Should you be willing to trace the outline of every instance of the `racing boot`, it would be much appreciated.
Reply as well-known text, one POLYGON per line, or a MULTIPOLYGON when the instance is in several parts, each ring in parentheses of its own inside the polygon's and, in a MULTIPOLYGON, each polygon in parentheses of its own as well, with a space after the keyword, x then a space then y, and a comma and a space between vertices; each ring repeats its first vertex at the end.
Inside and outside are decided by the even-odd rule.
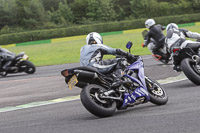
POLYGON ((14 67, 9 67, 7 68, 11 71, 16 72, 18 71, 18 67, 12 66, 14 67))
POLYGON ((168 52, 166 55, 165 53, 165 58, 168 62, 169 61, 171 56, 170 55, 168 52))
POLYGON ((182 71, 180 66, 178 65, 174 65, 173 67, 173 71, 174 70, 178 72, 182 71))
POLYGON ((117 88, 121 86, 122 82, 119 78, 116 78, 112 84, 111 88, 117 88))
POLYGON ((18 69, 18 67, 12 66, 13 67, 10 66, 12 62, 13 61, 8 61, 8 63, 7 61, 3 67, 2 66, 3 70, 8 71, 12 71, 16 72, 18 69))
POLYGON ((121 69, 117 69, 113 75, 114 79, 114 82, 112 83, 111 88, 116 88, 120 87, 122 83, 121 78, 123 75, 123 70, 121 69))

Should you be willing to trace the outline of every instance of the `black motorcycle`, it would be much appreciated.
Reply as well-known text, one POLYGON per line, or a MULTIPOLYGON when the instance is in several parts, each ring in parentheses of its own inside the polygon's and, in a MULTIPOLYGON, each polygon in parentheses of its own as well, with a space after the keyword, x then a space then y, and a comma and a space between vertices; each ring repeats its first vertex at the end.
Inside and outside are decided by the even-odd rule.
MULTIPOLYGON (((160 84, 144 75, 144 66, 142 58, 138 56, 137 60, 130 60, 132 59, 123 60, 123 64, 127 65, 127 67, 124 71, 124 74, 122 78, 122 82, 121 86, 112 88, 114 87, 111 86, 113 82, 113 77, 111 73, 103 74, 97 71, 97 69, 93 67, 89 67, 85 66, 68 69, 63 70, 61 73, 65 78, 65 80, 71 90, 75 86, 82 88, 81 94, 80 95, 81 101, 85 108, 91 113, 99 117, 108 117, 113 115, 116 110, 126 109, 135 105, 146 103, 149 101, 157 105, 163 105, 167 103, 168 97, 164 89, 160 85, 160 84)), ((127 48, 131 48, 128 45, 127 48)))
MULTIPOLYGON (((152 57, 157 61, 159 61, 165 64, 168 64, 169 61, 171 61, 171 58, 167 59, 164 57, 163 56, 164 55, 168 57, 170 57, 170 54, 168 50, 166 45, 165 45, 157 51, 161 52, 159 53, 162 53, 162 55, 160 54, 155 54, 154 55, 153 50, 156 44, 156 43, 151 37, 149 44, 148 42, 147 47, 152 54, 152 57)), ((145 29, 142 33, 144 39, 148 31, 146 30, 145 29)), ((144 47, 143 43, 142 46, 143 47, 144 47)))
MULTIPOLYGON (((13 58, 11 65, 8 67, 14 67, 18 68, 13 70, 12 69, 4 70, 1 66, 0 69, 0 75, 3 77, 7 75, 8 74, 12 74, 17 73, 24 72, 28 74, 33 74, 36 70, 36 69, 33 63, 27 60, 30 58, 23 52, 22 52, 17 55, 16 55, 8 50, 3 48, 1 48, 1 51, 5 52, 4 53, 3 57, 4 56, 13 56, 14 60, 13 58)), ((2 60, 1 65, 2 66, 8 61, 4 60, 6 59, 0 58, 2 60)))
POLYGON ((184 48, 182 49, 178 47, 174 47, 172 51, 173 51, 173 57, 175 66, 176 64, 177 71, 183 71, 183 72, 189 80, 191 80, 194 84, 199 85, 200 85, 200 58, 195 51, 190 48, 184 48))

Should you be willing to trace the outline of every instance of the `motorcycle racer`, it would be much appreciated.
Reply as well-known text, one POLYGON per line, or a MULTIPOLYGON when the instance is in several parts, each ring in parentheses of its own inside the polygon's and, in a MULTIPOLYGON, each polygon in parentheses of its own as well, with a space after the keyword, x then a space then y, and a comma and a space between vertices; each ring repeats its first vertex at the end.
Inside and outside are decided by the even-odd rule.
POLYGON ((145 25, 147 29, 148 27, 149 31, 144 38, 144 43, 143 47, 147 46, 151 41, 152 40, 156 41, 155 42, 155 46, 152 51, 154 53, 152 54, 156 54, 160 55, 166 59, 164 60, 168 60, 169 58, 169 56, 164 54, 159 51, 159 49, 164 47, 165 39, 165 37, 162 31, 166 28, 165 27, 159 24, 156 25, 155 20, 153 19, 148 19, 145 21, 145 25))
POLYGON ((102 60, 104 55, 119 55, 124 56, 130 58, 135 58, 133 55, 121 49, 117 49, 109 47, 103 44, 103 40, 100 34, 96 32, 92 32, 88 34, 86 38, 86 45, 81 48, 80 53, 80 65, 83 66, 90 66, 94 67, 100 72, 104 74, 108 73, 114 70, 115 68, 114 75, 115 73, 113 86, 117 86, 120 85, 120 80, 122 76, 122 72, 125 67, 122 62, 123 62, 123 60, 119 58, 112 59, 108 60, 102 60))
MULTIPOLYGON (((190 41, 192 40, 186 40, 186 36, 187 38, 200 39, 200 34, 198 33, 189 31, 185 29, 179 29, 178 25, 174 23, 171 23, 167 25, 166 30, 167 30, 166 43, 169 49, 169 50, 171 54, 174 47, 178 47, 182 49, 186 47, 188 47, 192 49, 200 56, 200 42, 190 41)), ((173 69, 177 71, 180 71, 180 67, 176 65, 176 60, 173 59, 173 63, 174 67, 173 69)))
POLYGON ((12 67, 10 66, 16 55, 8 50, 4 48, 0 48, 0 68, 1 68, 6 71, 11 70, 13 71, 19 69, 16 67, 12 67), (2 67, 2 62, 5 61, 5 63, 2 67))

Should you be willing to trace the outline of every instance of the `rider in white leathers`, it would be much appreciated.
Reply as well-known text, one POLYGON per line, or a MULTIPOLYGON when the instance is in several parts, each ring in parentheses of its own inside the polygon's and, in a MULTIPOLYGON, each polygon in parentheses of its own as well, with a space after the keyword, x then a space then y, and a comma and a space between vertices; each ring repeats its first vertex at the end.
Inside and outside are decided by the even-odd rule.
MULTIPOLYGON (((178 25, 174 23, 169 23, 171 24, 168 24, 166 28, 167 32, 166 40, 165 41, 167 45, 170 52, 171 54, 174 47, 178 47, 182 49, 186 47, 189 47, 195 51, 200 57, 200 42, 190 41, 192 40, 186 40, 186 36, 187 38, 200 39, 200 34, 198 33, 189 31, 185 29, 179 29, 178 25)), ((174 70, 180 69, 178 68, 177 68, 175 60, 174 62, 173 60, 174 70)))

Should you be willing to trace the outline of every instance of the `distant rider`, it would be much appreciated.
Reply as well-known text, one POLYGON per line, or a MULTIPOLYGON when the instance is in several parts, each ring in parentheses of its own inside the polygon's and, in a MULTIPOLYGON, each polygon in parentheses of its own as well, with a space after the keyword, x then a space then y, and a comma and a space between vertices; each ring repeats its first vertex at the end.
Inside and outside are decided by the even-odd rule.
POLYGON ((165 37, 162 31, 166 28, 165 27, 159 24, 156 25, 155 20, 153 19, 147 19, 145 22, 146 29, 147 27, 149 30, 144 39, 144 45, 143 47, 147 46, 151 40, 152 39, 156 42, 155 45, 155 46, 152 51, 154 55, 155 54, 156 54, 160 55, 166 59, 164 60, 168 60, 169 56, 166 55, 160 52, 159 53, 159 49, 164 47, 165 41, 165 37))
POLYGON ((122 73, 125 68, 125 67, 122 62, 123 62, 123 59, 118 58, 107 60, 102 60, 104 55, 119 55, 124 56, 130 58, 135 58, 133 55, 120 49, 117 49, 109 47, 103 44, 103 40, 100 34, 96 32, 92 32, 88 34, 86 38, 86 45, 81 48, 80 55, 80 65, 83 66, 90 66, 94 67, 100 72, 105 74, 107 73, 111 73, 114 69, 114 81, 113 86, 119 86, 121 82, 121 78, 123 75, 122 73))
POLYGON ((16 55, 12 53, 8 50, 4 48, 0 48, 0 68, 6 71, 10 70, 13 71, 14 69, 14 71, 18 69, 17 67, 13 67, 9 66, 13 63, 12 62, 14 59, 16 55), (2 62, 6 62, 5 63, 3 66, 2 62))
MULTIPOLYGON (((198 33, 189 31, 185 29, 179 29, 178 25, 174 23, 171 23, 167 25, 166 30, 167 30, 166 43, 170 51, 171 54, 174 47, 178 47, 182 49, 183 48, 188 47, 192 48, 195 52, 197 52, 200 57, 200 42, 190 41, 192 40, 187 40, 184 38, 188 37, 186 38, 200 39, 200 34, 198 33)), ((174 70, 179 71, 180 69, 180 67, 178 66, 176 66, 176 62, 174 59, 173 64, 174 66, 174 70)))

